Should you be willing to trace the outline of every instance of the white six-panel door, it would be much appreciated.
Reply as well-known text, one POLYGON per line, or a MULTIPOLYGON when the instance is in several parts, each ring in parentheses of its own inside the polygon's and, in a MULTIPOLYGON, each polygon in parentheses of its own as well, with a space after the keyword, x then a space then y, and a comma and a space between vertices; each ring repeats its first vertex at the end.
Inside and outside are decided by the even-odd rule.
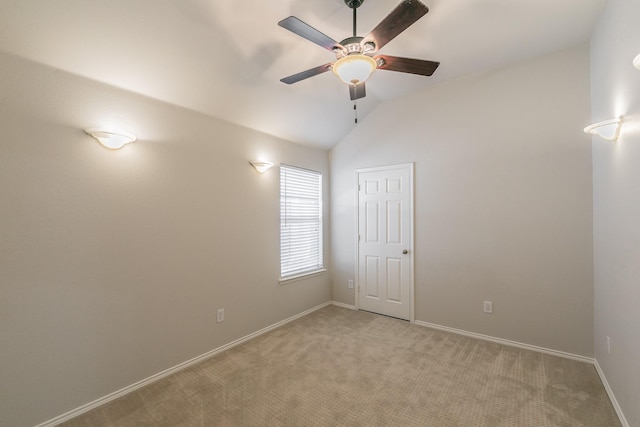
POLYGON ((358 308, 407 320, 413 320, 412 237, 412 186, 413 164, 400 165, 357 170, 358 190, 358 283, 357 292, 358 308))

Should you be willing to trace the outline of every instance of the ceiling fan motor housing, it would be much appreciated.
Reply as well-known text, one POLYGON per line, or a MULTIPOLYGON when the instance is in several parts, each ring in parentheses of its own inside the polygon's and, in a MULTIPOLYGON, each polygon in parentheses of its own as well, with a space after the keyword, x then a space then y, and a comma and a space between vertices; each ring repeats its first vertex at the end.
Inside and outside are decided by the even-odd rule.
POLYGON ((343 40, 339 43, 342 48, 335 49, 335 52, 338 59, 345 56, 352 54, 362 53, 362 49, 361 42, 363 38, 361 37, 350 37, 343 40))
POLYGON ((339 59, 345 56, 353 54, 362 54, 366 55, 371 56, 375 50, 375 44, 370 41, 363 43, 361 42, 365 39, 362 37, 356 36, 354 37, 350 37, 343 40, 333 50, 336 55, 336 58, 339 59))

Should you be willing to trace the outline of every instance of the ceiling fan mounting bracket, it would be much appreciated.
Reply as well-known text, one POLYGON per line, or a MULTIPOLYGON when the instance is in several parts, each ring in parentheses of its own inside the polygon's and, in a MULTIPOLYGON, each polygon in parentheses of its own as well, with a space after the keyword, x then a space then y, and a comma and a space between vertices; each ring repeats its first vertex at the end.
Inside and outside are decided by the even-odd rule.
POLYGON ((344 3, 350 8, 355 9, 361 6, 364 1, 365 0, 344 0, 344 3))

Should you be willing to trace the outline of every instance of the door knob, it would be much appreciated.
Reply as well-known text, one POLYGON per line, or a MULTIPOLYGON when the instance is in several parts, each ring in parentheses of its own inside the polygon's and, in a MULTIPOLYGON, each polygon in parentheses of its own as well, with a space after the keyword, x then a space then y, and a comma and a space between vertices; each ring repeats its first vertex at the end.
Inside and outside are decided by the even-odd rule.
POLYGON ((408 250, 406 249, 405 249, 401 252, 404 254, 408 254, 408 250))

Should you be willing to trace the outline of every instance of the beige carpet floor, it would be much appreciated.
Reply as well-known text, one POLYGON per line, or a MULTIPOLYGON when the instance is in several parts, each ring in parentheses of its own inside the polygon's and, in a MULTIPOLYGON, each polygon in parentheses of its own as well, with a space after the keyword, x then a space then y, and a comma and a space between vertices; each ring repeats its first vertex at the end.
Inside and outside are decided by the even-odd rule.
POLYGON ((343 426, 515 427, 579 426, 592 427, 621 426, 593 365, 434 330, 383 316, 329 306, 141 389, 65 423, 64 427, 91 426, 125 427, 134 426, 343 426))

